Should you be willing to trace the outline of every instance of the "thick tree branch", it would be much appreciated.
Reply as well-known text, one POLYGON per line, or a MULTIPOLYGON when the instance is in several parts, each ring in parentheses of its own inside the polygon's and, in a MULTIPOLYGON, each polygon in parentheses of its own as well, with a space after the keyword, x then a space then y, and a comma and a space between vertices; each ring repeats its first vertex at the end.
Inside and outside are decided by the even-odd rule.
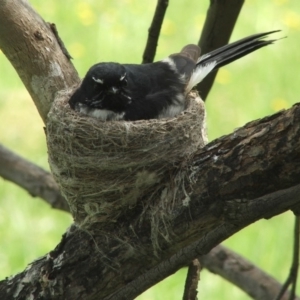
MULTIPOLYGON (((217 274, 240 288, 248 294, 254 299, 259 300, 274 300, 278 294, 281 288, 281 284, 275 279, 258 268, 244 258, 223 246, 217 246, 211 250, 208 254, 201 257, 200 259, 202 266, 206 268, 213 273, 217 274)), ((287 292, 282 295, 281 300, 288 300, 291 293, 287 292)), ((299 300, 300 298, 296 297, 295 300, 299 300)))
MULTIPOLYGON (((255 215, 259 218, 264 216, 257 216, 259 210, 259 214, 264 212, 268 218, 279 213, 279 209, 282 213, 283 206, 287 205, 291 207, 300 202, 298 198, 300 190, 300 185, 261 197, 256 199, 252 199, 247 205, 247 202, 241 203, 239 208, 245 212, 244 216, 240 218, 238 222, 233 221, 230 223, 219 221, 220 225, 211 230, 203 232, 203 226, 198 228, 198 234, 203 236, 201 239, 180 250, 170 258, 166 259, 140 276, 136 277, 133 281, 128 283, 118 291, 105 299, 105 300, 122 299, 122 295, 126 295, 130 299, 135 297, 155 284, 174 273, 179 269, 185 266, 195 257, 201 257, 209 252, 213 248, 224 240, 232 235, 241 229, 258 220, 259 219, 254 220, 255 215), (243 221, 248 224, 242 225, 243 221)), ((244 286, 240 283, 239 287, 247 292, 248 286, 244 286)), ((278 286, 275 291, 279 290, 278 286)), ((220 216, 221 220, 224 217, 220 216)))
MULTIPOLYGON (((200 258, 202 265, 212 272, 217 274, 228 280, 249 294, 255 299, 262 300, 273 300, 279 292, 281 286, 279 282, 270 277, 252 264, 233 252, 221 246, 217 246, 208 254, 200 258)), ((38 196, 45 199, 54 208, 68 211, 68 206, 64 199, 60 195, 57 185, 52 179, 52 175, 33 164, 27 161, 0 145, 0 176, 13 182, 21 186, 27 190, 34 196, 38 196)), ((282 299, 288 299, 288 292, 282 299)), ((195 269, 194 264, 191 268, 195 269)))
POLYGON ((169 1, 167 0, 157 0, 157 4, 155 12, 153 18, 152 22, 148 31, 148 37, 146 46, 144 51, 142 64, 143 63, 152 63, 154 59, 156 52, 157 45, 160 33, 161 28, 164 18, 168 5, 169 1))
POLYGON ((0 0, 0 47, 17 72, 31 96, 43 120, 45 121, 53 100, 57 91, 68 88, 79 82, 78 74, 69 60, 64 54, 59 45, 56 38, 48 24, 30 7, 28 2, 20 0, 12 1, 6 1, 0 0))
POLYGON ((0 176, 7 180, 11 181, 20 186, 29 192, 33 197, 37 196, 43 199, 48 203, 54 208, 59 209, 66 211, 69 211, 69 207, 66 201, 60 193, 58 186, 54 180, 51 173, 46 171, 34 164, 15 154, 0 144, 0 176))
POLYGON ((196 241, 190 245, 177 251, 177 253, 169 257, 164 252, 160 258, 156 258, 151 255, 151 248, 141 245, 146 240, 138 235, 135 246, 140 250, 138 254, 129 245, 123 242, 119 245, 120 238, 93 236, 85 231, 72 227, 55 250, 48 255, 34 262, 22 273, 0 282, 0 297, 7 299, 18 291, 19 299, 34 292, 47 299, 132 299, 146 289, 147 284, 155 278, 158 282, 167 276, 166 270, 171 270, 170 264, 173 268, 172 273, 185 265, 193 257, 204 255, 213 247, 229 236, 258 219, 257 209, 262 201, 263 203, 260 213, 268 215, 278 212, 277 205, 285 210, 299 202, 298 197, 292 197, 285 202, 283 198, 290 193, 294 194, 300 192, 300 186, 296 186, 292 192, 288 190, 284 191, 281 196, 274 199, 274 194, 250 202, 247 206, 250 212, 239 224, 227 222, 219 225, 211 230, 202 228, 204 234, 201 239, 196 241), (119 285, 124 286, 118 290, 119 285), (160 260, 164 262, 157 263, 160 260), (137 273, 141 275, 136 277, 137 273), (135 280, 131 281, 135 276, 135 280))
MULTIPOLYGON (((213 141, 195 155, 192 162, 185 167, 186 177, 184 192, 177 190, 176 201, 167 213, 173 218, 169 220, 169 236, 166 240, 164 219, 157 225, 160 233, 157 238, 160 249, 154 249, 151 233, 151 219, 146 216, 141 220, 139 215, 140 207, 132 208, 130 212, 118 221, 116 225, 99 223, 69 232, 63 241, 51 255, 32 264, 30 269, 9 280, 3 281, 0 285, 0 297, 5 298, 15 292, 21 282, 25 280, 28 284, 19 290, 19 295, 25 296, 33 287, 38 294, 57 299, 132 299, 150 286, 186 265, 192 260, 209 252, 214 247, 233 234, 261 218, 268 218, 295 207, 300 201, 298 196, 300 191, 299 179, 300 171, 299 155, 300 151, 300 105, 296 105, 291 109, 257 121, 252 122, 237 130, 232 134, 213 141), (187 201, 188 196, 189 205, 181 205, 187 201), (73 286, 77 287, 75 295, 73 286), (46 283, 41 286, 40 281, 46 283)), ((140 199, 141 206, 153 200, 140 199)), ((157 207, 161 207, 162 196, 157 198, 157 207)))
MULTIPOLYGON (((239 14, 245 0, 210 0, 210 6, 208 10, 205 22, 198 45, 200 46, 202 54, 207 53, 228 43, 239 14)), ((216 71, 209 74, 203 81, 198 84, 197 89, 202 99, 205 100, 213 84, 217 71, 216 71)))

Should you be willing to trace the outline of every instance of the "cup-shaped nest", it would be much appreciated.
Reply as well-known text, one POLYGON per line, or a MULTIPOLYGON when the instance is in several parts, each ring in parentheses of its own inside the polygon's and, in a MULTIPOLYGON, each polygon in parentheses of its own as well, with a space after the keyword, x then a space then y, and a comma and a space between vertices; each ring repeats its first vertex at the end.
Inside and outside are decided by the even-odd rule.
POLYGON ((66 92, 58 95, 53 104, 47 120, 46 132, 49 156, 49 162, 52 173, 68 203, 75 222, 81 224, 89 219, 98 222, 113 222, 119 217, 124 207, 132 206, 154 186, 159 184, 167 173, 186 164, 197 150, 205 145, 206 141, 205 111, 203 101, 194 93, 190 93, 187 99, 187 109, 176 117, 167 119, 158 119, 135 121, 110 121, 104 122, 91 117, 84 116, 70 109, 68 102, 70 94, 66 92))

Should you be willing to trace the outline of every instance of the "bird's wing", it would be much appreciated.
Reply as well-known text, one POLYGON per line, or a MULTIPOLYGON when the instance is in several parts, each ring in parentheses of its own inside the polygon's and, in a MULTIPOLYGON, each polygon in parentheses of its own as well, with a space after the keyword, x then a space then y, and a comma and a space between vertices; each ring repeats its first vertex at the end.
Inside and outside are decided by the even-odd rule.
POLYGON ((188 44, 190 45, 187 45, 178 53, 173 54, 168 57, 165 61, 170 62, 168 63, 173 64, 173 68, 175 68, 175 71, 181 75, 183 80, 188 81, 195 67, 200 55, 200 48, 196 45, 192 44, 188 44))

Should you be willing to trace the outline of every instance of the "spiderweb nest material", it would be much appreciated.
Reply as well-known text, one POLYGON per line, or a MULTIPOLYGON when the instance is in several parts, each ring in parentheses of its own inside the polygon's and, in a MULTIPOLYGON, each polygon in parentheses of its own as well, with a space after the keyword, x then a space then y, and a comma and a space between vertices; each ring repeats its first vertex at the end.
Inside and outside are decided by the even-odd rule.
POLYGON ((48 117, 46 131, 50 166, 55 179, 59 185, 63 194, 69 203, 70 209, 75 221, 79 225, 89 222, 115 222, 125 208, 132 207, 155 186, 159 185, 168 172, 184 165, 192 158, 194 152, 205 145, 206 141, 205 111, 203 102, 196 93, 190 93, 187 99, 187 109, 175 118, 155 120, 127 121, 113 121, 103 122, 91 117, 84 116, 70 109, 68 101, 71 92, 62 92, 56 97, 48 117))

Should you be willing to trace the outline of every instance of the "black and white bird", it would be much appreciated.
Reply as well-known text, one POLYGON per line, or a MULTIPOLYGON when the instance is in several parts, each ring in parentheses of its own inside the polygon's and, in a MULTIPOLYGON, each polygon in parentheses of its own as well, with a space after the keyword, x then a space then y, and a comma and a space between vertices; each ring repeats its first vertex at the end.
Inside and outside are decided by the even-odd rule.
POLYGON ((188 45, 183 48, 180 53, 173 54, 161 61, 147 64, 122 64, 111 62, 96 64, 89 69, 80 86, 71 97, 69 101, 71 108, 79 112, 99 119, 103 121, 129 120, 156 119, 174 117, 185 109, 186 95, 212 71, 232 62, 262 47, 272 44, 275 40, 263 40, 266 36, 278 31, 272 31, 264 33, 255 34, 219 48, 201 56, 200 49, 197 45, 188 45))

